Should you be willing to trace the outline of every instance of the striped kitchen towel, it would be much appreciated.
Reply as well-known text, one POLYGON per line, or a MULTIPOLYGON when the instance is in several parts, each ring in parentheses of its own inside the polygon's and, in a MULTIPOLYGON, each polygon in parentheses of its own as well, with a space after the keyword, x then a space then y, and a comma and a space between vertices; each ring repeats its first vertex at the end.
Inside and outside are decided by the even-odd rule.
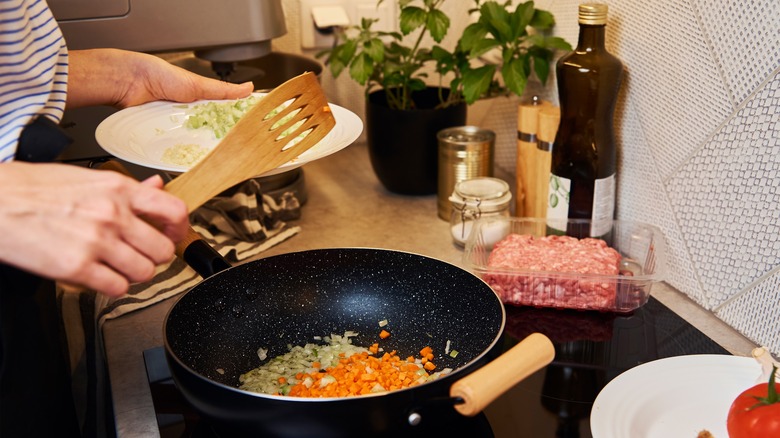
MULTIPOLYGON (((151 281, 133 285, 124 297, 110 298, 92 291, 73 293, 60 290, 58 296, 69 349, 75 400, 85 436, 103 436, 110 394, 105 364, 102 327, 106 321, 152 305, 180 294, 202 281, 201 277, 181 259, 177 258, 159 267, 151 281)), ((287 193, 276 199, 262 193, 260 185, 256 180, 249 180, 209 201, 193 213, 190 218, 192 226, 211 246, 231 263, 242 262, 299 233, 301 227, 288 225, 287 219, 300 217, 300 204, 293 193, 287 193)))

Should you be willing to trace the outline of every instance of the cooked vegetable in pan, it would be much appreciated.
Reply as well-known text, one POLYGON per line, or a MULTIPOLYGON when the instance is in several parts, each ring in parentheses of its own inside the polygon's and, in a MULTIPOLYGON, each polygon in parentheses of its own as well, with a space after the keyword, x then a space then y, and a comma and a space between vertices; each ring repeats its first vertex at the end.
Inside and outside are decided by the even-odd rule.
MULTIPOLYGON (((395 352, 381 352, 378 342, 367 348, 353 345, 350 338, 356 336, 355 332, 346 332, 344 336, 334 335, 322 339, 329 343, 324 345, 310 343, 303 346, 289 346, 290 352, 272 359, 263 365, 240 376, 241 389, 260 393, 301 397, 348 397, 395 390, 414 386, 437 378, 452 371, 448 369, 430 374, 436 367, 433 361, 434 356, 431 347, 425 347, 419 352, 420 356, 416 358, 412 356, 403 359, 395 352)), ((390 335, 384 329, 380 335, 384 339, 390 335)))

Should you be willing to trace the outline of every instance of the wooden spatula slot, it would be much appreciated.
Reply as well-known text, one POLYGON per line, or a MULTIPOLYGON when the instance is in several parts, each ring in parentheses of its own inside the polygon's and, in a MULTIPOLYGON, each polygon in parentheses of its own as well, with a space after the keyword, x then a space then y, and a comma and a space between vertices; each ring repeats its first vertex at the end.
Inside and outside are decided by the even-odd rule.
POLYGON ((165 189, 185 201, 190 212, 230 187, 283 165, 317 144, 335 125, 335 119, 315 75, 311 73, 305 73, 286 82, 269 93, 256 103, 225 136, 211 152, 188 171, 180 175, 166 185, 165 189), (286 136, 280 135, 289 130, 286 136), (297 138, 308 131, 307 135, 297 138))

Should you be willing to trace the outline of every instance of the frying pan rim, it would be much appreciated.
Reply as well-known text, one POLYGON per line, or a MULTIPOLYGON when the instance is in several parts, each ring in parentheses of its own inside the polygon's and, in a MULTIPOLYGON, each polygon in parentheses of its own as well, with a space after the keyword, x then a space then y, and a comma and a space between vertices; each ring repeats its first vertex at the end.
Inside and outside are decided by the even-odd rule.
POLYGON ((354 247, 340 247, 314 248, 278 254, 260 258, 227 268, 204 279, 180 295, 168 310, 163 321, 163 341, 166 357, 174 360, 178 366, 187 371, 191 376, 210 384, 243 395, 276 401, 313 402, 351 402, 369 397, 383 397, 415 390, 435 383, 453 379, 457 375, 463 373, 495 348, 504 333, 506 324, 506 310, 500 297, 482 278, 464 268, 452 263, 433 257, 409 251, 381 248, 352 246, 354 247), (185 296, 208 281, 213 279, 240 266, 272 258, 288 256, 295 254, 333 250, 368 250, 382 252, 406 254, 431 260, 449 265, 470 275, 484 284, 487 289, 491 291, 501 312, 501 323, 499 329, 490 344, 480 353, 466 363, 447 374, 419 385, 395 390, 350 397, 296 397, 266 394, 245 390, 216 381, 207 377, 196 371, 182 361, 175 353, 170 345, 167 334, 167 327, 171 313, 185 296))

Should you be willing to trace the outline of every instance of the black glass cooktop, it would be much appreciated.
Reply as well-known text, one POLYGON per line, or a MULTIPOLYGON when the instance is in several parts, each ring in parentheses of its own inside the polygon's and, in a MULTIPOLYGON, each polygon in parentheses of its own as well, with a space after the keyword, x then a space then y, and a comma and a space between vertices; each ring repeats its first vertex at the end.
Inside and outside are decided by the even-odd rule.
MULTIPOLYGON (((503 340, 506 350, 532 332, 542 332, 555 343, 556 357, 550 365, 525 379, 491 404, 481 415, 473 418, 460 417, 449 407, 425 428, 410 434, 407 429, 402 436, 447 436, 493 437, 498 438, 591 437, 589 422, 590 411, 597 394, 609 381, 628 369, 640 364, 661 358, 689 354, 728 354, 728 352, 652 297, 647 304, 630 314, 614 314, 507 306, 507 323, 503 340)), ((159 426, 162 438, 207 437, 219 436, 186 403, 178 393, 168 371, 162 346, 143 352, 159 426)))

